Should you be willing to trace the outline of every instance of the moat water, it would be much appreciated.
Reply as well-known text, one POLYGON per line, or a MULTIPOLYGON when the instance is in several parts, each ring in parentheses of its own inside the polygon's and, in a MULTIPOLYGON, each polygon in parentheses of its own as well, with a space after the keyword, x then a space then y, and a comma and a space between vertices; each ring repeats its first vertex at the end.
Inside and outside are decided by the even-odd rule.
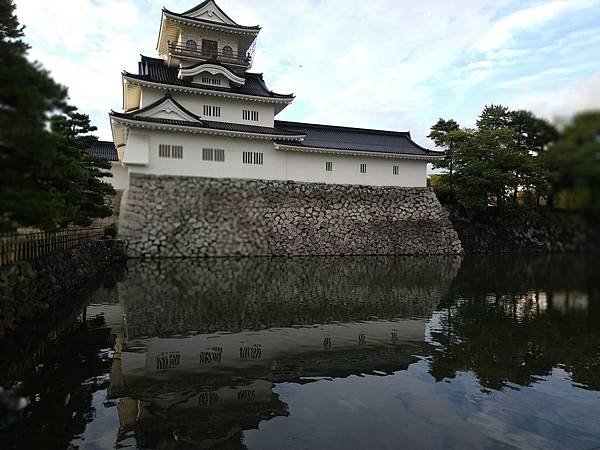
POLYGON ((78 300, 81 308, 60 314, 59 320, 31 324, 0 342, 0 448, 7 449, 137 448, 141 449, 236 448, 263 449, 466 449, 475 448, 592 449, 600 446, 600 272, 596 258, 574 255, 447 258, 274 258, 130 261, 123 280, 78 300))

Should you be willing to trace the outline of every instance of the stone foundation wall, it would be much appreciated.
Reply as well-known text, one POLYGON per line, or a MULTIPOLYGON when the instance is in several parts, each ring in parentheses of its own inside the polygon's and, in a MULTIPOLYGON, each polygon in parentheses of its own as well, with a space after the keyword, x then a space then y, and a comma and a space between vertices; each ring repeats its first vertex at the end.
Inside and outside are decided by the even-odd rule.
POLYGON ((461 243, 448 218, 432 190, 428 188, 376 187, 352 185, 338 185, 284 181, 222 179, 131 174, 129 188, 122 204, 119 227, 119 236, 130 241, 129 256, 151 257, 305 255, 346 255, 455 254, 462 253, 461 243))

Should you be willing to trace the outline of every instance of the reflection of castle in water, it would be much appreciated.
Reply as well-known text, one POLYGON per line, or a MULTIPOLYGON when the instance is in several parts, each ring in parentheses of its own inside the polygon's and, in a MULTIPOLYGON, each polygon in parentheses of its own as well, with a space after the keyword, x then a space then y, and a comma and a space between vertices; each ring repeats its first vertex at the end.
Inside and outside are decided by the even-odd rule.
POLYGON ((279 415, 287 415, 287 407, 271 389, 273 382, 292 381, 304 383, 320 377, 340 377, 363 373, 388 373, 405 369, 425 352, 425 323, 449 287, 461 261, 446 258, 297 258, 293 259, 243 259, 138 261, 131 266, 128 279, 118 287, 127 325, 117 347, 121 357, 112 366, 110 394, 122 398, 119 412, 124 429, 144 430, 140 439, 152 447, 176 424, 180 441, 210 446, 217 442, 239 442, 242 429, 255 428, 260 421, 279 415))

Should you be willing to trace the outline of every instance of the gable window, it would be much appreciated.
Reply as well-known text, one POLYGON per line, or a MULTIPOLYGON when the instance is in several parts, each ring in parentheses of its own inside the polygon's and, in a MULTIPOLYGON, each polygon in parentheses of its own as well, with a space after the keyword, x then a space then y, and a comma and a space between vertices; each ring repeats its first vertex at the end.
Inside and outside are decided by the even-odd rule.
POLYGON ((243 110, 242 113, 243 120, 258 121, 259 119, 258 115, 258 111, 250 110, 243 110))
POLYGON ((325 163, 325 169, 327 172, 331 172, 333 169, 333 163, 328 161, 328 162, 325 163))
POLYGON ((228 57, 232 57, 233 55, 233 51, 232 47, 228 46, 224 46, 222 50, 222 52, 223 56, 228 57))
POLYGON ((203 113, 205 116, 220 117, 221 115, 221 107, 219 106, 207 105, 203 105, 203 113))
POLYGON ((242 160, 244 164, 246 164, 263 165, 263 161, 264 155, 262 152, 248 152, 244 151, 242 160))
POLYGON ((214 85, 221 85, 221 80, 220 78, 205 76, 204 75, 201 79, 201 83, 203 84, 214 85))
POLYGON ((398 175, 399 173, 399 166, 395 165, 393 167, 393 175, 398 175))
POLYGON ((164 158, 183 159, 183 146, 177 145, 173 145, 159 144, 159 158, 164 158))
POLYGON ((360 163, 360 173, 367 173, 367 165, 366 163, 362 163, 361 165, 360 163))
POLYGON ((197 52, 197 43, 193 40, 188 40, 186 43, 186 50, 192 52, 197 52))

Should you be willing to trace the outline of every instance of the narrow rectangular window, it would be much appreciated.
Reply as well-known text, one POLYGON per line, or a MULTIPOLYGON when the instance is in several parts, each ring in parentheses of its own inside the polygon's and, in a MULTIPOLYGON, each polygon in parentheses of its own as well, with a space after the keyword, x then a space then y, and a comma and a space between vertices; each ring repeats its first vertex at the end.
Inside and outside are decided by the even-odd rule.
POLYGON ((213 149, 211 148, 203 148, 202 153, 202 159, 205 161, 212 161, 213 159, 213 149))
POLYGON ((333 169, 333 163, 331 162, 326 162, 325 166, 325 170, 329 172, 331 172, 333 169))
POLYGON ((360 173, 367 173, 367 164, 363 163, 361 164, 360 165, 360 173))
POLYGON ((203 113, 205 116, 220 117, 221 115, 221 106, 203 105, 203 113))
POLYGON ((172 146, 172 158, 179 159, 183 159, 183 147, 181 146, 172 146))
POLYGON ((243 110, 242 113, 243 120, 256 121, 260 120, 259 119, 258 115, 258 111, 248 110, 243 110))
POLYGON ((393 167, 393 175, 398 175, 399 173, 399 166, 395 165, 393 167))
POLYGON ((206 84, 218 86, 221 85, 221 79, 217 78, 204 76, 204 77, 201 78, 201 82, 202 84, 206 84))
POLYGON ((225 154, 223 149, 214 149, 214 160, 220 162, 224 162, 225 160, 225 154))
POLYGON ((242 159, 244 164, 248 164, 263 165, 264 159, 264 154, 261 152, 243 152, 243 159, 242 159))
POLYGON ((162 144, 159 144, 159 158, 166 158, 183 159, 183 146, 162 144))
POLYGON ((162 158, 170 158, 171 156, 171 145, 159 144, 159 157, 162 158))

